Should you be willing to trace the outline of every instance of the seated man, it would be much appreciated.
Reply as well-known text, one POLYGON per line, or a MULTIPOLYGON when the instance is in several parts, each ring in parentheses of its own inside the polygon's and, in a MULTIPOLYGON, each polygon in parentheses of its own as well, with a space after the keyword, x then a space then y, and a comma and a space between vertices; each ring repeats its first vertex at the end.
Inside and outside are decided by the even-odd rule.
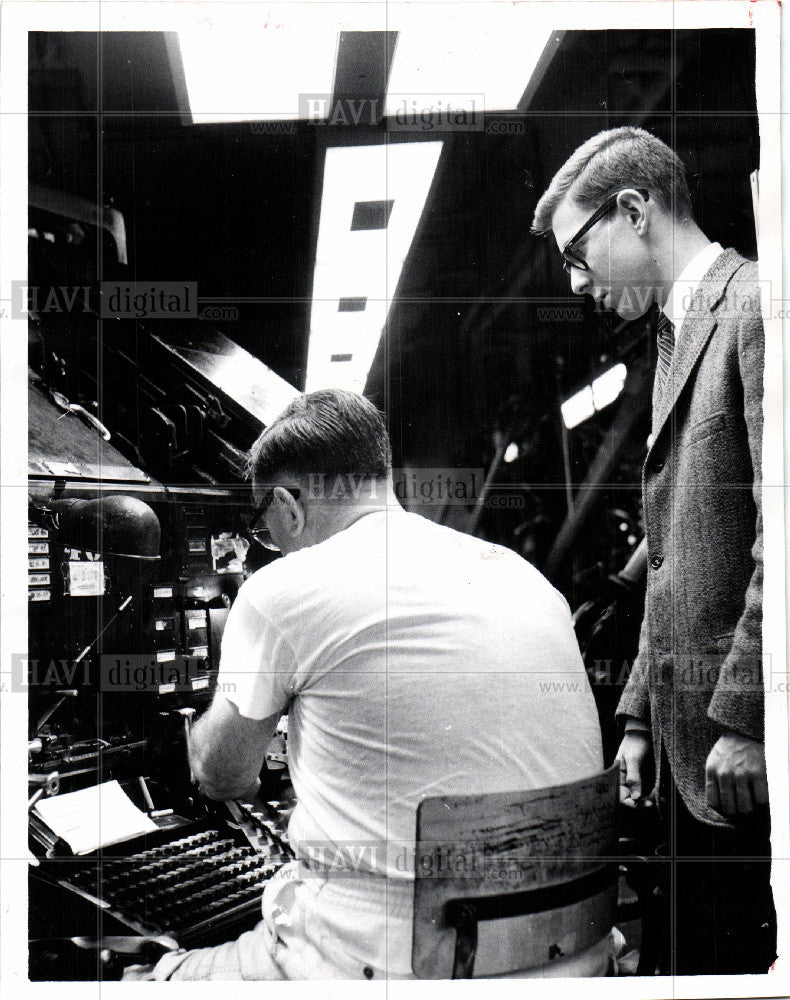
MULTIPOLYGON (((595 706, 574 636, 568 604, 531 565, 511 551, 438 525, 401 509, 392 489, 389 444, 382 417, 366 399, 348 392, 325 390, 298 397, 259 438, 252 452, 253 490, 259 506, 254 532, 262 543, 284 554, 244 583, 229 616, 222 644, 220 692, 192 732, 192 769, 205 795, 219 800, 253 794, 266 749, 281 713, 289 711, 289 765, 297 799, 288 834, 297 857, 266 885, 259 927, 222 946, 166 955, 146 978, 203 980, 248 979, 410 978, 416 809, 423 796, 533 789, 587 777, 602 769, 601 737, 595 706)), ((601 975, 607 964, 608 941, 551 967, 554 975, 601 975)))

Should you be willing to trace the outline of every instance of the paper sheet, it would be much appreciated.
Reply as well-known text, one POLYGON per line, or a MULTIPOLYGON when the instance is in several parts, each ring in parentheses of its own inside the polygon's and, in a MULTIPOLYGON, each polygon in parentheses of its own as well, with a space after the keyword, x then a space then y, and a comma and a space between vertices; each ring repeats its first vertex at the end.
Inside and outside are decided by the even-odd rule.
POLYGON ((158 830, 156 824, 144 813, 134 805, 117 781, 113 780, 93 787, 40 800, 34 811, 57 835, 67 842, 75 854, 83 855, 105 846, 158 830))

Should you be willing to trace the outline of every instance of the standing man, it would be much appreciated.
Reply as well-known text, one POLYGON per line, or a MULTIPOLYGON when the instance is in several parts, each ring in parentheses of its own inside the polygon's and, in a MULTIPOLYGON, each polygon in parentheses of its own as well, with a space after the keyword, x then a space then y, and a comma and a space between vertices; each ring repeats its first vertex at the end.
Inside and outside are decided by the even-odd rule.
POLYGON ((755 264, 709 240, 693 219, 683 164, 668 146, 641 128, 623 127, 597 134, 576 150, 554 178, 535 209, 533 232, 553 231, 574 294, 587 294, 625 319, 635 319, 656 305, 658 361, 653 393, 652 430, 642 478, 647 549, 647 594, 638 655, 617 710, 626 727, 619 751, 622 802, 628 807, 645 802, 652 786, 647 776, 653 763, 674 871, 673 972, 680 974, 766 972, 775 956, 775 915, 771 897, 762 668, 762 562, 761 465, 764 338, 755 264))
MULTIPOLYGON (((128 978, 205 980, 414 978, 411 969, 416 813, 421 797, 541 788, 593 775, 602 769, 601 737, 595 705, 574 636, 567 602, 532 566, 515 554, 402 510, 392 487, 389 441, 382 417, 370 402, 351 392, 324 390, 296 398, 258 440, 252 455, 253 490, 258 504, 249 528, 259 542, 284 554, 245 581, 230 612, 222 643, 219 691, 193 730, 190 757, 193 771, 207 797, 225 799, 254 795, 267 746, 282 713, 289 712, 289 767, 298 802, 289 824, 289 839, 298 859, 269 880, 263 895, 263 921, 238 939, 218 947, 166 955, 154 970, 136 970, 128 978)), ((610 952, 608 937, 550 963, 553 976, 604 975, 610 952)))

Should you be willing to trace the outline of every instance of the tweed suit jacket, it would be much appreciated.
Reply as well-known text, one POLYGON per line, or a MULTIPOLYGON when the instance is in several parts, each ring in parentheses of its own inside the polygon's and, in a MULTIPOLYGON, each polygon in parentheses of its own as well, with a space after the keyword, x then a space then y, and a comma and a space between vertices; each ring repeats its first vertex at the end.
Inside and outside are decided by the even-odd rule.
POLYGON ((725 729, 761 740, 764 736, 764 691, 762 667, 762 612, 763 546, 761 484, 762 414, 764 338, 755 265, 729 249, 717 258, 700 284, 694 302, 678 332, 666 387, 654 386, 651 442, 643 469, 643 499, 648 551, 646 607, 637 657, 616 712, 651 723, 656 766, 659 771, 663 746, 676 784, 691 813, 700 821, 724 827, 730 822, 706 805, 704 768, 708 754, 725 729))

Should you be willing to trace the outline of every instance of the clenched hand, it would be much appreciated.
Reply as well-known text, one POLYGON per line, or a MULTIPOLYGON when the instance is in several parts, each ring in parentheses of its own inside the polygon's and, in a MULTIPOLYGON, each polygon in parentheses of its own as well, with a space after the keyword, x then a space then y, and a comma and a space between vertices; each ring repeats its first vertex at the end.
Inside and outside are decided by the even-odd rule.
POLYGON ((647 794, 644 788, 645 774, 645 766, 651 755, 651 737, 649 731, 629 731, 624 736, 620 745, 616 759, 619 764, 620 772, 620 803, 632 809, 647 794))
POLYGON ((718 739, 707 759, 705 768, 706 788, 706 799, 709 806, 725 816, 749 815, 757 805, 768 804, 768 790, 764 746, 762 742, 728 730, 718 739))

